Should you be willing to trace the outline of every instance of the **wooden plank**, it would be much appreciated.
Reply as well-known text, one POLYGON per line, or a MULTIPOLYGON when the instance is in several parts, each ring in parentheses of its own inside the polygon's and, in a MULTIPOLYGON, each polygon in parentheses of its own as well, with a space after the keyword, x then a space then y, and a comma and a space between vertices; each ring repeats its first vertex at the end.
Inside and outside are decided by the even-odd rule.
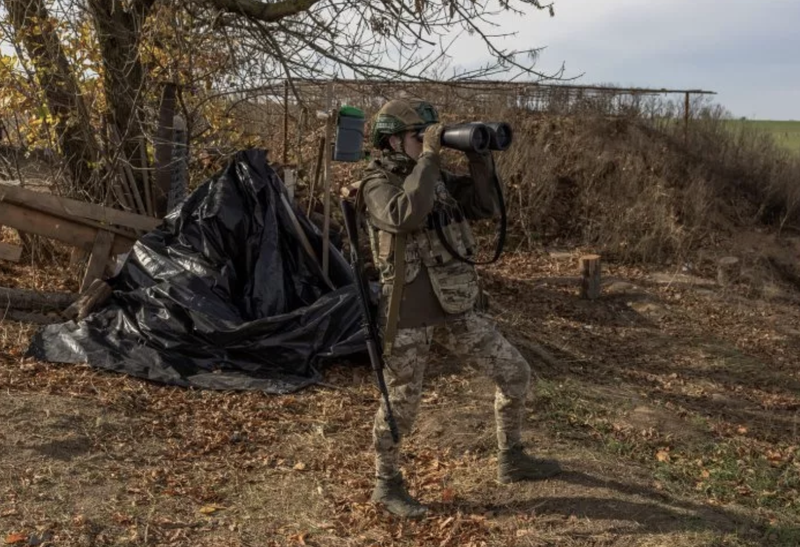
MULTIPOLYGON (((6 202, 0 201, 0 216, 5 224, 22 232, 34 234, 58 240, 69 245, 91 251, 93 247, 98 229, 76 222, 56 217, 47 213, 6 202)), ((120 236, 115 238, 112 250, 113 255, 127 252, 132 246, 135 240, 120 236)))
POLYGON ((93 244, 96 231, 81 224, 60 219, 54 220, 52 216, 45 213, 6 202, 0 202, 0 215, 6 224, 14 227, 21 231, 59 240, 70 245, 90 250, 93 244))
POLYGON ((0 260, 4 260, 12 262, 19 262, 21 257, 22 251, 22 247, 1 242, 0 243, 0 260))
POLYGON ((323 208, 324 212, 323 229, 322 262, 322 266, 323 274, 327 276, 329 269, 330 222, 331 212, 330 208, 331 196, 332 162, 333 142, 333 126, 335 122, 335 117, 332 111, 333 103, 333 82, 328 82, 326 90, 326 110, 328 114, 328 118, 326 121, 325 146, 324 171, 325 175, 324 180, 323 208))
POLYGON ((136 210, 139 215, 145 216, 146 208, 141 196, 136 178, 130 165, 127 161, 121 160, 120 163, 120 167, 127 182, 128 188, 136 205, 136 210))
POLYGON ((107 224, 103 224, 97 221, 92 220, 77 216, 73 216, 59 211, 54 211, 43 209, 39 207, 31 207, 23 204, 24 208, 38 210, 59 219, 61 219, 91 227, 96 229, 109 231, 129 239, 135 239, 136 236, 127 229, 113 227, 107 224))
POLYGON ((313 207, 315 192, 319 183, 323 167, 323 163, 325 147, 325 137, 321 136, 319 139, 314 174, 312 180, 310 189, 307 197, 308 201, 307 214, 310 218, 313 207))
MULTIPOLYGON (((0 201, 9 202, 42 211, 74 217, 80 217, 108 224, 146 231, 152 230, 161 224, 161 220, 120 210, 40 192, 36 192, 23 188, 0 184, 0 201)), ((4 218, 4 224, 11 225, 4 218)))
POLYGON ((114 234, 106 231, 99 231, 96 236, 91 255, 81 286, 81 292, 86 291, 91 284, 95 279, 102 280, 102 276, 109 259, 114 240, 114 234))

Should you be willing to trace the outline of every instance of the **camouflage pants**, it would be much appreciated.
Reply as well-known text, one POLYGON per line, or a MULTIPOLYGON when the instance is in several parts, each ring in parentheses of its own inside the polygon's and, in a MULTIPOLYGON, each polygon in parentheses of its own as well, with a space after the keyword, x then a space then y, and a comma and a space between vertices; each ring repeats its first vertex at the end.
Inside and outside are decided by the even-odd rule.
MULTIPOLYGON (((401 438, 411 431, 417 414, 421 397, 424 372, 431 341, 435 339, 446 347, 450 353, 477 366, 496 382, 495 407, 498 448, 504 449, 519 443, 526 395, 530 381, 530 367, 518 350, 502 336, 492 321, 477 313, 469 313, 442 326, 401 329, 397 332, 392 354, 387 360, 385 374, 390 400, 401 438)), ((391 478, 399 472, 400 446, 394 443, 385 417, 385 408, 382 402, 374 421, 373 438, 376 455, 376 473, 379 478, 391 478)))

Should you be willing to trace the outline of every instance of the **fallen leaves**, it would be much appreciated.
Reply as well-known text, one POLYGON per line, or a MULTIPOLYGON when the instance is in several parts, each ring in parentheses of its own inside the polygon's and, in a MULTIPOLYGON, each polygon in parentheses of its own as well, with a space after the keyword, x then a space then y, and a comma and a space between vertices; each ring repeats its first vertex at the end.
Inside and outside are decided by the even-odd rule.
POLYGON ((4 540, 6 545, 13 545, 23 543, 27 543, 28 539, 27 534, 21 533, 11 533, 6 536, 4 540))
MULTIPOLYGON (((462 512, 467 505, 489 504, 493 486, 486 493, 477 481, 488 478, 486 446, 470 457, 443 449, 447 439, 414 434, 405 446, 415 469, 408 477, 412 493, 435 508, 430 516, 419 522, 399 524, 368 500, 372 484, 370 427, 377 398, 368 368, 336 363, 325 370, 326 380, 349 390, 312 390, 288 397, 246 393, 220 394, 167 388, 77 367, 54 367, 39 363, 34 374, 21 374, 18 363, 2 367, 4 389, 39 391, 100 402, 110 410, 95 435, 118 463, 108 477, 122 487, 104 522, 91 512, 92 524, 141 533, 149 526, 150 539, 183 546, 200 544, 199 535, 211 531, 252 534, 257 525, 222 507, 240 503, 225 495, 235 479, 263 497, 273 486, 281 492, 265 502, 270 515, 257 518, 271 527, 278 519, 296 519, 275 536, 281 545, 320 545, 355 542, 361 545, 464 545, 534 544, 539 527, 509 530, 503 513, 486 510, 483 520, 462 512), (176 522, 144 517, 145 503, 169 510, 176 522), (114 433, 116 407, 126 408, 125 429, 133 434, 114 433), (140 458, 139 442, 148 443, 164 461, 140 458), (326 439, 315 432, 324 419, 326 439), (318 514, 312 503, 322 503, 318 514)), ((548 442, 546 424, 557 421, 557 435, 578 433, 582 443, 587 430, 605 440, 616 440, 615 462, 649 472, 666 471, 636 485, 660 492, 673 492, 675 482, 685 475, 688 487, 700 483, 701 488, 688 494, 699 504, 732 504, 758 506, 767 495, 773 507, 784 507, 798 496, 791 488, 776 488, 775 476, 798 468, 797 447, 769 440, 792 425, 799 399, 777 383, 768 390, 759 382, 774 372, 746 368, 736 386, 714 382, 710 376, 723 375, 729 363, 722 358, 700 360, 691 351, 689 335, 700 331, 689 320, 651 341, 653 329, 620 326, 607 301, 581 307, 565 287, 554 284, 537 294, 529 282, 547 275, 533 258, 513 259, 512 280, 492 275, 493 300, 510 312, 500 318, 502 328, 520 339, 535 339, 568 361, 553 366, 573 381, 534 401, 542 416, 541 441, 548 442), (654 420, 640 424, 583 388, 599 378, 612 394, 636 393, 646 407, 660 405, 659 414, 675 420, 671 430, 654 420), (682 427, 702 441, 712 440, 728 450, 714 456, 713 449, 691 445, 697 439, 682 435, 682 427), (742 404, 746 414, 724 416, 728 404, 742 404), (769 409, 768 421, 749 421, 762 409, 769 409), (697 411, 706 403, 715 411, 706 415, 697 411), (592 337, 580 325, 592 324, 592 337), (672 395, 663 395, 664 384, 669 384, 672 395)), ((458 374, 459 386, 437 377, 425 401, 434 410, 474 403, 474 393, 484 388, 467 372, 458 374)), ((724 337, 723 329, 740 329, 726 316, 716 316, 715 323, 702 325, 703 335, 724 337)), ((687 309, 693 301, 687 296, 680 300, 686 315, 704 322, 703 308, 687 309)), ((0 513, 18 526, 28 530, 13 508, 0 513)), ((453 421, 448 428, 466 427, 463 422, 453 421)), ((542 373, 545 381, 553 371, 545 366, 542 373)), ((82 516, 74 524, 86 524, 82 516)))

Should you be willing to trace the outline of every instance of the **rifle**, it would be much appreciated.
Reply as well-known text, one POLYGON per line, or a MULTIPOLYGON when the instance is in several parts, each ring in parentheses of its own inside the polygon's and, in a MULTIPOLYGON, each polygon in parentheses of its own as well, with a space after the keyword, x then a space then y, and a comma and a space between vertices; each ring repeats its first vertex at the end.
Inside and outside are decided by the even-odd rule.
POLYGON ((385 404, 385 419, 389 426, 392 438, 395 443, 399 442, 399 431, 391 409, 388 392, 383 374, 384 364, 381 341, 376 322, 370 303, 368 288, 363 272, 363 262, 359 253, 356 210, 352 203, 347 199, 342 199, 341 204, 346 230, 350 244, 351 264, 358 295, 362 310, 362 327, 366 335, 366 344, 373 371, 375 372, 377 383, 385 404))

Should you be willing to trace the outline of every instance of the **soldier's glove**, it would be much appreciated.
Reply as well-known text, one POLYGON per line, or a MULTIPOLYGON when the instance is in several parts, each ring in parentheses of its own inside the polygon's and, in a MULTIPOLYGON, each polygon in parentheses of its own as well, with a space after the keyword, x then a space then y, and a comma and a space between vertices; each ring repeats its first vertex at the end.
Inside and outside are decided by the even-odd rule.
POLYGON ((444 129, 444 125, 439 123, 428 126, 423 135, 422 152, 437 155, 440 153, 441 147, 441 139, 444 129))

